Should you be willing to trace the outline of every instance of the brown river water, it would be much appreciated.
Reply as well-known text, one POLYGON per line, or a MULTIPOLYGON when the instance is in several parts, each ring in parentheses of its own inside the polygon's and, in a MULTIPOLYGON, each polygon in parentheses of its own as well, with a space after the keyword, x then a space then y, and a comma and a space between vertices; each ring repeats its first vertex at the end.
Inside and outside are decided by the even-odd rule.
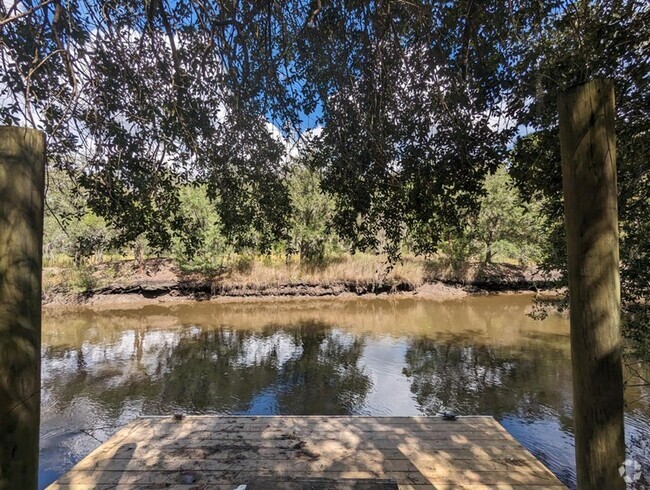
MULTIPOLYGON (((446 410, 465 415, 492 415, 569 487, 575 487, 569 330, 567 318, 555 314, 540 322, 529 317, 532 295, 495 295, 440 301, 411 298, 300 300, 278 302, 224 303, 205 302, 87 309, 45 310, 43 322, 40 486, 46 487, 127 422, 140 415, 189 414, 301 414, 434 415, 446 410)), ((626 390, 626 437, 629 457, 639 463, 642 471, 634 488, 645 488, 650 479, 650 388, 634 387, 626 390)))

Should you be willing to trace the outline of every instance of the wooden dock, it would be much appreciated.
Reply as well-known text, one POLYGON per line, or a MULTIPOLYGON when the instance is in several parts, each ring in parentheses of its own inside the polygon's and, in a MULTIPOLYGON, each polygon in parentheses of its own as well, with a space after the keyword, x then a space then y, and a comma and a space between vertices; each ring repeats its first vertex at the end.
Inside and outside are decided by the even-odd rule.
POLYGON ((155 488, 200 489, 259 489, 444 489, 452 488, 487 489, 565 489, 561 482, 491 417, 459 417, 455 422, 436 417, 234 416, 189 416, 178 420, 171 417, 143 417, 125 426, 52 485, 49 489, 155 488))

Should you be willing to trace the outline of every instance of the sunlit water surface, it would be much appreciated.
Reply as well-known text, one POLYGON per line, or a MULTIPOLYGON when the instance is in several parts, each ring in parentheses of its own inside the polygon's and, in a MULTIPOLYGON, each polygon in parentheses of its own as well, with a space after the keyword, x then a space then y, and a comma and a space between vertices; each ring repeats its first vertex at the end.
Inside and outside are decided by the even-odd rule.
MULTIPOLYGON (((119 428, 137 416, 181 412, 189 414, 295 414, 434 415, 446 409, 462 414, 492 415, 566 484, 575 487, 570 356, 567 319, 556 315, 539 322, 528 317, 532 297, 523 295, 474 297, 443 302, 413 299, 367 299, 218 304, 204 303, 68 311, 47 310, 44 316, 42 361, 42 410, 40 479, 42 488, 64 473, 119 428)), ((629 456, 643 464, 644 478, 650 477, 650 390, 630 387, 627 391, 626 437, 629 456)))

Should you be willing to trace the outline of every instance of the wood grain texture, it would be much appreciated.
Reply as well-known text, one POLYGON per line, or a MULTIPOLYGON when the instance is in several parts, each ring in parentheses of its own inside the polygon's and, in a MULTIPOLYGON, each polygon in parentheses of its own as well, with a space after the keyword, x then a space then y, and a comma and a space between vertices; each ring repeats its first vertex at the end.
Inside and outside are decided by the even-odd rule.
POLYGON ((33 489, 37 488, 40 406, 41 279, 45 154, 45 139, 43 133, 30 129, 15 127, 0 127, 0 490, 33 489))
POLYGON ((624 460, 624 408, 621 354, 619 258, 618 231, 614 87, 611 80, 595 80, 573 88, 559 96, 560 136, 562 160, 570 303, 571 345, 574 394, 574 420, 578 487, 585 489, 624 489, 625 483, 617 471, 624 460))
POLYGON ((138 419, 124 427, 49 488, 56 489, 113 488, 217 488, 235 488, 240 484, 262 482, 270 488, 295 488, 303 479, 346 482, 348 489, 350 481, 379 479, 397 482, 400 489, 449 488, 491 489, 504 488, 564 488, 560 481, 491 417, 462 417, 455 421, 447 421, 434 417, 386 417, 270 416, 266 417, 190 416, 179 420, 156 417, 138 419))

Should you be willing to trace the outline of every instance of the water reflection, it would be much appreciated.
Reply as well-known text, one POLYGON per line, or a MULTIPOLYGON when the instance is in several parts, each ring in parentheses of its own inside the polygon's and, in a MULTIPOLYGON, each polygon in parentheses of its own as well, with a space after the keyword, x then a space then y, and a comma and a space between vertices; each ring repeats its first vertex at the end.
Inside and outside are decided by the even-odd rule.
POLYGON ((363 351, 364 339, 334 329, 329 325, 318 322, 303 322, 289 328, 272 325, 255 332, 227 327, 205 329, 195 326, 176 332, 133 330, 124 331, 123 336, 111 344, 99 345, 87 343, 74 347, 46 347, 44 351, 44 387, 59 411, 73 404, 81 396, 106 410, 114 417, 118 416, 126 403, 137 402, 142 413, 161 414, 176 410, 188 413, 231 413, 342 414, 355 413, 364 401, 372 383, 359 362, 363 351))
POLYGON ((411 380, 411 389, 420 408, 426 415, 433 415, 448 410, 464 414, 489 414, 498 418, 512 413, 527 418, 537 418, 549 407, 566 407, 570 402, 571 379, 566 353, 555 348, 522 350, 510 347, 495 347, 487 345, 474 345, 464 338, 453 342, 440 342, 430 338, 418 338, 409 341, 405 357, 404 374, 411 380))
MULTIPOLYGON (((42 485, 49 483, 104 440, 121 425, 140 414, 201 413, 284 414, 433 414, 450 409, 462 414, 488 414, 497 417, 506 428, 568 484, 574 483, 570 365, 567 321, 557 316, 538 323, 525 316, 531 298, 518 296, 476 298, 440 303, 422 300, 359 300, 217 305, 208 303, 109 310, 47 311, 44 319, 43 346, 42 485)), ((627 395, 638 400, 629 405, 627 435, 632 454, 645 459, 650 422, 647 392, 638 390, 627 395)))

